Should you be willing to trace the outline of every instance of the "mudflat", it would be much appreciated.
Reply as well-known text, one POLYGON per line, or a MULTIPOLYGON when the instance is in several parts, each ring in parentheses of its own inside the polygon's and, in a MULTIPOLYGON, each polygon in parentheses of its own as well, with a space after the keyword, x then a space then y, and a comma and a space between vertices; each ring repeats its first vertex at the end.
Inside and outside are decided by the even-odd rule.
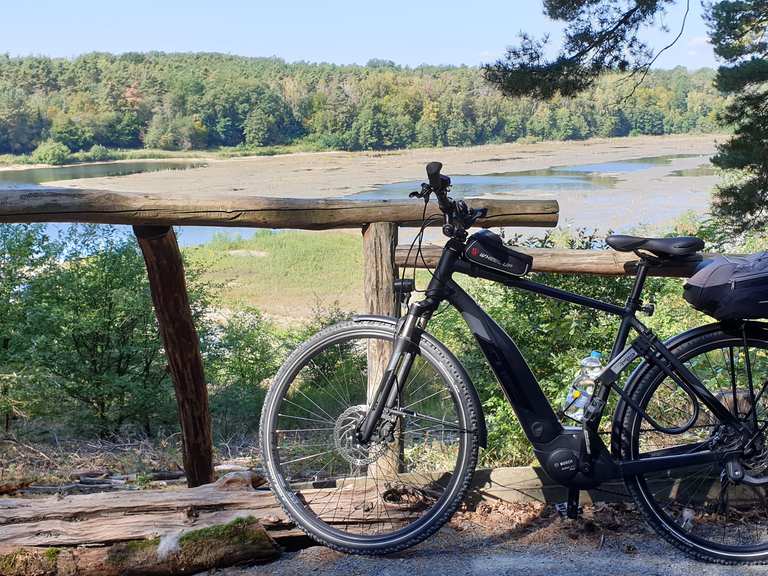
MULTIPOLYGON (((124 176, 55 182, 60 186, 158 194, 170 193, 181 194, 213 193, 279 197, 314 198, 343 196, 369 190, 377 185, 424 178, 424 164, 434 160, 443 161, 445 174, 477 175, 545 169, 558 166, 619 161, 647 157, 681 155, 709 155, 714 152, 716 140, 726 136, 704 135, 687 136, 655 136, 528 144, 515 143, 461 148, 436 148, 373 152, 325 152, 236 158, 223 160, 209 158, 207 167, 186 170, 145 173, 124 176)), ((634 178, 627 178, 627 185, 632 189, 634 178)))

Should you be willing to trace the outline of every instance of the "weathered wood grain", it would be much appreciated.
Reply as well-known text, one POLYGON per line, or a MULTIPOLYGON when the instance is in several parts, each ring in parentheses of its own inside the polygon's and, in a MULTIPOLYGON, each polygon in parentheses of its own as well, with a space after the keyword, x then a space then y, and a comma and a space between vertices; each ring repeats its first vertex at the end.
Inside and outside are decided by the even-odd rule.
POLYGON ((170 373, 174 383, 181 429, 184 467, 188 484, 192 488, 213 481, 211 417, 198 335, 194 325, 187 291, 182 258, 173 228, 164 226, 134 226, 134 231, 143 254, 148 274, 152 297, 170 373))
MULTIPOLYGON (((269 198, 265 197, 232 195, 172 194, 163 195, 96 190, 14 185, 0 185, 0 222, 13 223, 46 222, 80 222, 114 224, 195 225, 309 229, 355 228, 371 222, 391 222, 401 224, 421 224, 423 204, 416 200, 378 200, 269 198)), ((470 199, 468 205, 488 208, 488 216, 477 223, 482 226, 556 226, 558 219, 558 204, 555 200, 470 199)), ((440 215, 436 205, 430 202, 426 216, 440 215)))
MULTIPOLYGON (((626 253, 609 250, 588 250, 514 247, 519 251, 533 256, 533 272, 576 274, 588 274, 612 276, 631 275, 635 273, 638 257, 633 253, 626 253)), ((401 245, 396 249, 396 264, 400 267, 410 267, 423 268, 428 265, 431 269, 436 266, 443 248, 435 245, 422 245, 423 261, 421 256, 417 257, 414 249, 408 258, 409 246, 401 245)), ((672 277, 689 277, 697 270, 704 265, 713 254, 705 254, 682 262, 670 263, 651 268, 650 275, 672 277)))
MULTIPOLYGON (((377 315, 399 316, 400 306, 395 293, 393 284, 398 275, 395 260, 395 253, 398 237, 398 225, 390 222, 374 222, 363 227, 363 289, 366 313, 377 315)), ((368 345, 367 357, 368 367, 368 382, 367 395, 369 404, 373 402, 375 393, 385 371, 391 355, 392 348, 389 342, 371 340, 368 345)), ((368 472, 371 477, 376 477, 380 470, 398 471, 399 465, 401 444, 393 443, 379 461, 370 465, 368 472)))

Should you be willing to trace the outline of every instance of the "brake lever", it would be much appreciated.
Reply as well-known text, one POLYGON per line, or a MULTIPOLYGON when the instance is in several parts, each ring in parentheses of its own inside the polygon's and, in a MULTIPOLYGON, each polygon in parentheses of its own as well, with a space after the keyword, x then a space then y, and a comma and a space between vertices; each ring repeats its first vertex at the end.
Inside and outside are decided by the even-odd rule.
POLYGON ((468 215, 466 219, 467 225, 466 227, 468 228, 475 224, 478 219, 486 217, 488 211, 487 208, 473 208, 469 210, 468 215))
POLYGON ((409 193, 409 198, 424 198, 428 199, 433 189, 426 183, 422 183, 421 187, 421 191, 414 191, 409 193))

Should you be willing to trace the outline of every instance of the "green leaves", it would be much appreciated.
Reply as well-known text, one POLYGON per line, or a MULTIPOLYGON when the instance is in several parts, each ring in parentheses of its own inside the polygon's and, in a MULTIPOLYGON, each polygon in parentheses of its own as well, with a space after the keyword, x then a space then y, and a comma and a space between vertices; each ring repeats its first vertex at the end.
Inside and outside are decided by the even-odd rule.
MULTIPOLYGON (((566 59, 549 64, 533 55, 541 47, 529 38, 525 50, 534 60, 510 80, 515 99, 507 98, 487 84, 482 70, 466 67, 424 66, 409 68, 376 61, 365 67, 299 63, 288 64, 276 59, 244 58, 213 54, 87 54, 73 60, 0 57, 0 153, 28 153, 49 138, 83 155, 93 144, 114 148, 148 147, 181 150, 224 146, 254 149, 297 143, 316 149, 389 149, 422 146, 459 146, 512 141, 522 138, 571 139, 639 133, 673 133, 699 129, 701 117, 721 108, 723 103, 711 85, 709 72, 652 71, 646 81, 651 95, 628 97, 632 84, 619 85, 615 74, 596 69, 583 73, 583 65, 566 59), (650 121, 633 119, 648 105, 656 107, 661 118, 650 121), (586 90, 569 102, 557 96, 586 90), (550 103, 535 102, 529 96, 554 97, 550 103)), ((497 83, 493 75, 505 71, 487 68, 484 74, 497 83)))
POLYGON ((529 96, 539 99, 549 99, 557 95, 572 96, 592 86, 602 73, 609 70, 643 70, 650 66, 652 52, 639 36, 640 30, 655 24, 655 20, 675 0, 544 0, 544 11, 549 18, 566 22, 563 43, 557 57, 549 60, 546 55, 549 38, 535 39, 525 33, 520 34, 518 44, 509 48, 505 58, 484 67, 486 79, 497 86, 508 96, 529 96))

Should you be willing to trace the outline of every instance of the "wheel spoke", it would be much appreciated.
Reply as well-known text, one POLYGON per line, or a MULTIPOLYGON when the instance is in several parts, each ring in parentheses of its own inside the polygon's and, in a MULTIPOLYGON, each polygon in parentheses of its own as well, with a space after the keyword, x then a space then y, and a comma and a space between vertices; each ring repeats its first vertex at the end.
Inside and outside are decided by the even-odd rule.
POLYGON ((431 355, 422 350, 415 358, 409 373, 401 375, 403 382, 399 402, 385 411, 369 444, 359 444, 354 432, 368 411, 369 375, 381 373, 382 354, 369 354, 370 350, 391 350, 391 338, 384 339, 354 329, 349 337, 324 336, 328 342, 313 347, 305 356, 298 355, 295 367, 282 371, 292 375, 290 380, 273 383, 278 399, 272 402, 274 417, 266 419, 271 425, 270 439, 273 468, 282 479, 272 486, 283 486, 284 496, 301 503, 301 512, 295 520, 303 526, 307 522, 359 537, 378 537, 399 532, 420 518, 435 513, 435 504, 447 494, 458 494, 454 487, 472 472, 465 467, 465 450, 476 450, 476 438, 465 427, 477 428, 453 391, 465 383, 461 381, 448 382, 443 375, 458 373, 453 366, 439 368, 438 363, 445 362, 444 355, 431 355))
MULTIPOLYGON (((729 479, 725 464, 740 440, 708 410, 702 410, 691 427, 678 434, 663 433, 647 425, 634 413, 624 423, 633 430, 626 457, 639 459, 690 454, 709 450, 729 454, 712 463, 648 472, 629 480, 644 496, 636 500, 687 547, 694 547, 704 556, 708 550, 727 550, 732 554, 760 551, 768 556, 768 503, 758 489, 729 479)), ((741 420, 748 423, 757 449, 748 456, 737 456, 746 473, 761 478, 768 474, 768 427, 765 423, 765 407, 759 403, 768 384, 768 341, 748 336, 746 327, 741 334, 713 333, 688 348, 691 352, 681 352, 680 359, 721 402, 741 420), (760 383, 759 391, 754 383, 760 383)), ((693 403, 684 401, 680 391, 660 370, 654 369, 632 393, 643 408, 663 425, 669 426, 692 418, 693 403)))

